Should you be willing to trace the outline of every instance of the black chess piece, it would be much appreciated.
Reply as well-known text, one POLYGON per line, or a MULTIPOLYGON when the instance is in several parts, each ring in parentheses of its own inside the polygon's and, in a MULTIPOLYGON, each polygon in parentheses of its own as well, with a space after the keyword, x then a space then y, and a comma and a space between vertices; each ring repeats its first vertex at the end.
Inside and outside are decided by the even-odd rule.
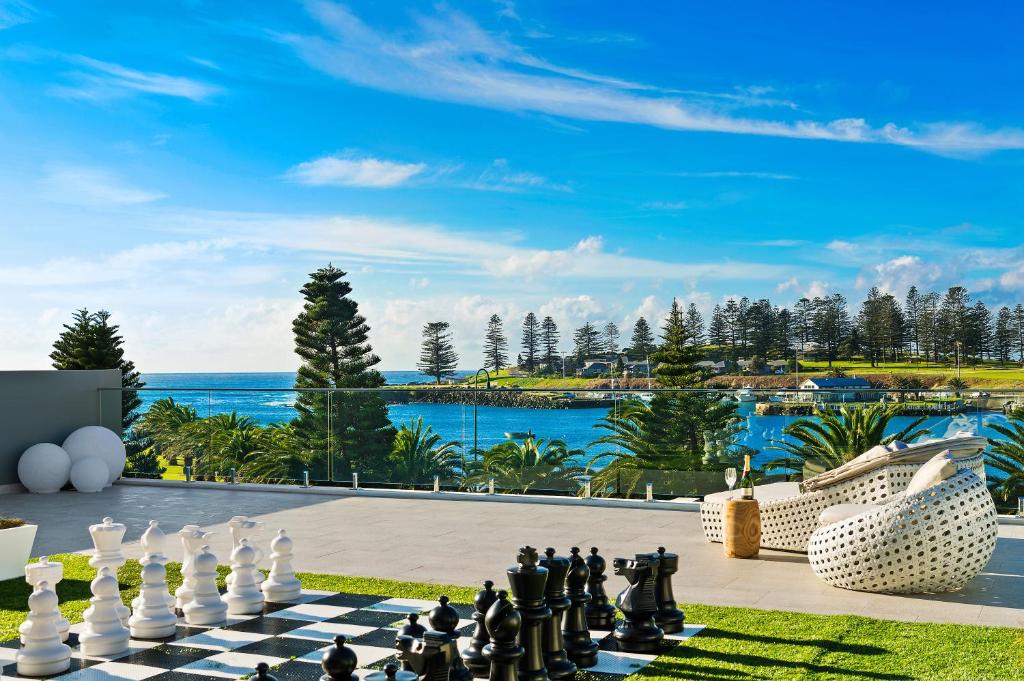
POLYGON ((655 585, 655 597, 658 608, 655 620, 659 627, 667 634, 677 633, 683 630, 685 621, 685 614, 677 606, 674 596, 671 577, 678 572, 679 564, 679 556, 674 553, 667 553, 665 547, 658 547, 657 553, 653 554, 659 560, 658 573, 655 585))
POLYGON ((616 615, 616 609, 610 602, 605 589, 604 583, 608 578, 606 574, 606 561, 599 555, 597 547, 591 547, 590 554, 585 560, 590 573, 587 583, 587 592, 591 597, 585 612, 587 622, 589 629, 604 630, 611 630, 614 626, 616 615))
POLYGON ((576 664, 568 658, 562 635, 562 621, 564 613, 570 608, 571 602, 565 592, 565 578, 570 566, 569 559, 555 555, 555 548, 548 547, 545 551, 545 557, 539 563, 549 571, 545 589, 545 602, 553 614, 543 625, 542 642, 545 665, 550 678, 556 681, 573 677, 577 670, 576 664))
POLYGON ((440 603, 432 608, 428 616, 428 621, 432 629, 448 634, 454 640, 460 637, 457 630, 460 617, 458 613, 453 607, 449 605, 449 598, 445 595, 441 595, 438 600, 440 603))
POLYGON ((474 602, 475 611, 471 617, 476 625, 469 644, 462 652, 462 658, 474 677, 481 678, 488 678, 490 669, 490 662, 485 658, 483 651, 490 641, 485 622, 486 613, 497 599, 497 595, 493 589, 494 583, 488 579, 484 584, 484 588, 475 595, 474 602))
POLYGON ((398 630, 397 635, 406 635, 415 638, 422 638, 423 634, 427 631, 426 627, 418 623, 419 614, 415 613, 412 613, 407 616, 407 623, 401 626, 398 630))
POLYGON ((544 662, 542 642, 542 630, 545 622, 551 619, 552 614, 545 602, 545 588, 549 570, 538 565, 538 554, 535 548, 527 546, 520 548, 517 558, 517 565, 507 569, 506 573, 511 587, 512 601, 522 620, 519 642, 524 650, 518 666, 518 681, 550 681, 544 662))
MULTIPOLYGON (((427 630, 421 640, 404 635, 398 637, 396 643, 397 657, 405 669, 415 672, 421 681, 455 681, 452 671, 451 651, 454 647, 451 637, 441 631, 427 630)), ((458 657, 457 650, 454 657, 458 657)))
POLYGON ((491 642, 483 648, 483 654, 490 664, 488 681, 517 681, 517 670, 519 661, 524 654, 524 650, 517 642, 522 622, 520 614, 508 600, 508 593, 502 590, 497 593, 495 602, 489 607, 484 620, 491 642))
POLYGON ((255 678, 259 681, 277 681, 277 678, 269 673, 270 666, 265 662, 259 662, 255 668, 256 672, 255 678))
POLYGON ((658 559, 650 554, 638 554, 634 560, 616 558, 613 563, 615 574, 626 578, 628 585, 617 597, 616 604, 622 612, 624 617, 616 626, 613 637, 621 651, 644 653, 657 652, 665 633, 656 623, 654 619, 658 612, 657 602, 655 596, 655 585, 658 573, 658 559))
POLYGON ((355 652, 345 645, 347 638, 343 635, 335 636, 335 645, 325 651, 321 660, 321 665, 325 673, 319 681, 358 681, 358 677, 353 674, 358 665, 358 660, 355 652))
POLYGON ((366 674, 365 681, 418 681, 418 676, 413 671, 401 670, 395 663, 388 663, 382 671, 377 671, 366 674))
POLYGON ((598 654, 598 644, 592 640, 586 617, 586 608, 591 600, 591 594, 585 592, 590 573, 585 560, 580 556, 578 547, 572 547, 569 568, 566 578, 566 592, 571 604, 563 619, 562 632, 567 656, 581 669, 592 667, 597 664, 598 654))

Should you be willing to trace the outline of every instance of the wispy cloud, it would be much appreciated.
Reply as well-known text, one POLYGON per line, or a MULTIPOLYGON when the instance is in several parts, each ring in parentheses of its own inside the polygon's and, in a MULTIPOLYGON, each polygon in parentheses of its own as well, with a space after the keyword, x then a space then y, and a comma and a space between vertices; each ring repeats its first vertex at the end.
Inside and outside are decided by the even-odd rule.
POLYGON ((520 193, 531 190, 546 190, 560 192, 574 192, 570 184, 550 181, 547 177, 529 172, 512 170, 506 159, 495 159, 492 164, 471 181, 465 184, 466 187, 478 190, 520 193))
POLYGON ((683 172, 673 173, 678 177, 701 178, 749 178, 775 180, 786 181, 799 179, 797 176, 788 174, 771 172, 755 171, 707 171, 705 172, 683 172))
MULTIPOLYGON (((1024 130, 1012 127, 991 130, 973 122, 932 122, 912 128, 889 122, 877 127, 856 116, 832 120, 777 120, 735 115, 732 105, 716 106, 705 98, 668 94, 660 88, 557 65, 535 56, 505 37, 488 33, 466 15, 441 7, 436 15, 418 18, 416 30, 387 34, 372 28, 344 6, 321 0, 307 6, 324 31, 317 35, 276 35, 278 39, 292 46, 310 66, 343 80, 371 88, 429 99, 504 110, 536 112, 582 120, 630 123, 679 130, 847 142, 893 144, 954 156, 973 156, 999 150, 1024 149, 1024 130)), ((739 96, 757 98, 765 94, 761 89, 748 90, 739 96)))
POLYGON ((683 201, 649 201, 641 204, 641 208, 648 210, 667 211, 672 212, 685 210, 690 207, 688 203, 683 201))
POLYGON ((36 8, 29 3, 22 0, 0 0, 0 30, 4 30, 17 25, 28 23, 33 19, 36 13, 36 8))
POLYGON ((56 95, 69 98, 100 101, 120 98, 135 94, 151 94, 188 99, 199 103, 221 92, 221 87, 206 82, 186 77, 136 70, 115 63, 107 62, 76 54, 68 58, 83 70, 77 70, 67 74, 71 84, 53 86, 50 91, 56 95))
POLYGON ((315 186, 338 186, 380 188, 396 187, 404 184, 427 169, 427 165, 423 163, 407 163, 346 154, 326 156, 298 164, 287 171, 286 178, 292 181, 315 186))
POLYGON ((770 239, 764 240, 741 242, 745 245, 767 247, 790 248, 807 245, 811 242, 805 240, 797 239, 770 239))
POLYGON ((129 185, 111 171, 101 168, 58 163, 47 165, 45 176, 39 181, 42 196, 49 200, 61 203, 90 206, 118 206, 149 203, 166 197, 163 193, 146 190, 129 185))

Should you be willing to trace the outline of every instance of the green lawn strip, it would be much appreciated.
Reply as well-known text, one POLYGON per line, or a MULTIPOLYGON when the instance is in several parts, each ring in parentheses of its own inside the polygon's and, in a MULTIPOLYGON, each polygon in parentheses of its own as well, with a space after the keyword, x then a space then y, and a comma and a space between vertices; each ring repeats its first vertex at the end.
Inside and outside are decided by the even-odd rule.
MULTIPOLYGON (((707 625, 705 630, 635 675, 636 680, 684 679, 689 678, 729 680, 762 679, 970 679, 975 680, 1024 678, 1024 634, 1019 629, 948 624, 907 623, 852 616, 830 616, 691 604, 683 605, 688 621, 707 625)), ((477 588, 307 573, 298 574, 305 588, 432 600, 443 593, 457 603, 471 603, 477 588)), ((95 574, 85 555, 67 554, 50 557, 64 563, 65 578, 58 586, 62 612, 72 622, 80 621, 88 603, 90 582, 95 574)), ((21 579, 0 582, 0 641, 14 639, 26 613, 29 588, 21 579)), ((128 602, 138 594, 140 565, 130 560, 119 572, 123 599, 128 602)), ((180 585, 179 564, 167 564, 170 590, 180 585)), ((221 581, 229 570, 221 566, 221 581)))

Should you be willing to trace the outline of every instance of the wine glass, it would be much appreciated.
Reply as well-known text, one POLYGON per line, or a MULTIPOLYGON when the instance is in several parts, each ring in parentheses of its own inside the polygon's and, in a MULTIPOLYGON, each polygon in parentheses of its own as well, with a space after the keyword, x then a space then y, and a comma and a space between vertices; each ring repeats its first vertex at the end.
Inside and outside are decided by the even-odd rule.
POLYGON ((737 469, 734 467, 730 467, 726 469, 724 474, 726 483, 727 483, 729 490, 733 489, 737 481, 737 469))

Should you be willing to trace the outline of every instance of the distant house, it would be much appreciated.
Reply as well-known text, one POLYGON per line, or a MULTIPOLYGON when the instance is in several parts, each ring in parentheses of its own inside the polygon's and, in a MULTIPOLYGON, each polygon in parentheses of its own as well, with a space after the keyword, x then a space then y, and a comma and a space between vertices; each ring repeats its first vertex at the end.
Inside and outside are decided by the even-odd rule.
POLYGON ((629 361, 624 363, 624 373, 631 377, 645 377, 653 374, 654 368, 645 361, 629 361))
POLYGON ((719 361, 704 360, 694 363, 695 367, 707 370, 717 375, 726 373, 728 367, 726 361, 719 361))
POLYGON ((602 361, 586 361, 582 369, 578 371, 578 376, 586 378, 598 377, 602 375, 606 375, 612 373, 614 364, 612 362, 600 360, 602 361))
POLYGON ((866 379, 858 377, 812 377, 804 380, 799 386, 801 391, 809 391, 812 401, 839 402, 860 401, 866 399, 865 394, 872 389, 871 383, 866 379))
POLYGON ((788 369, 788 360, 778 359, 776 360, 769 360, 766 364, 771 373, 785 373, 788 369))

